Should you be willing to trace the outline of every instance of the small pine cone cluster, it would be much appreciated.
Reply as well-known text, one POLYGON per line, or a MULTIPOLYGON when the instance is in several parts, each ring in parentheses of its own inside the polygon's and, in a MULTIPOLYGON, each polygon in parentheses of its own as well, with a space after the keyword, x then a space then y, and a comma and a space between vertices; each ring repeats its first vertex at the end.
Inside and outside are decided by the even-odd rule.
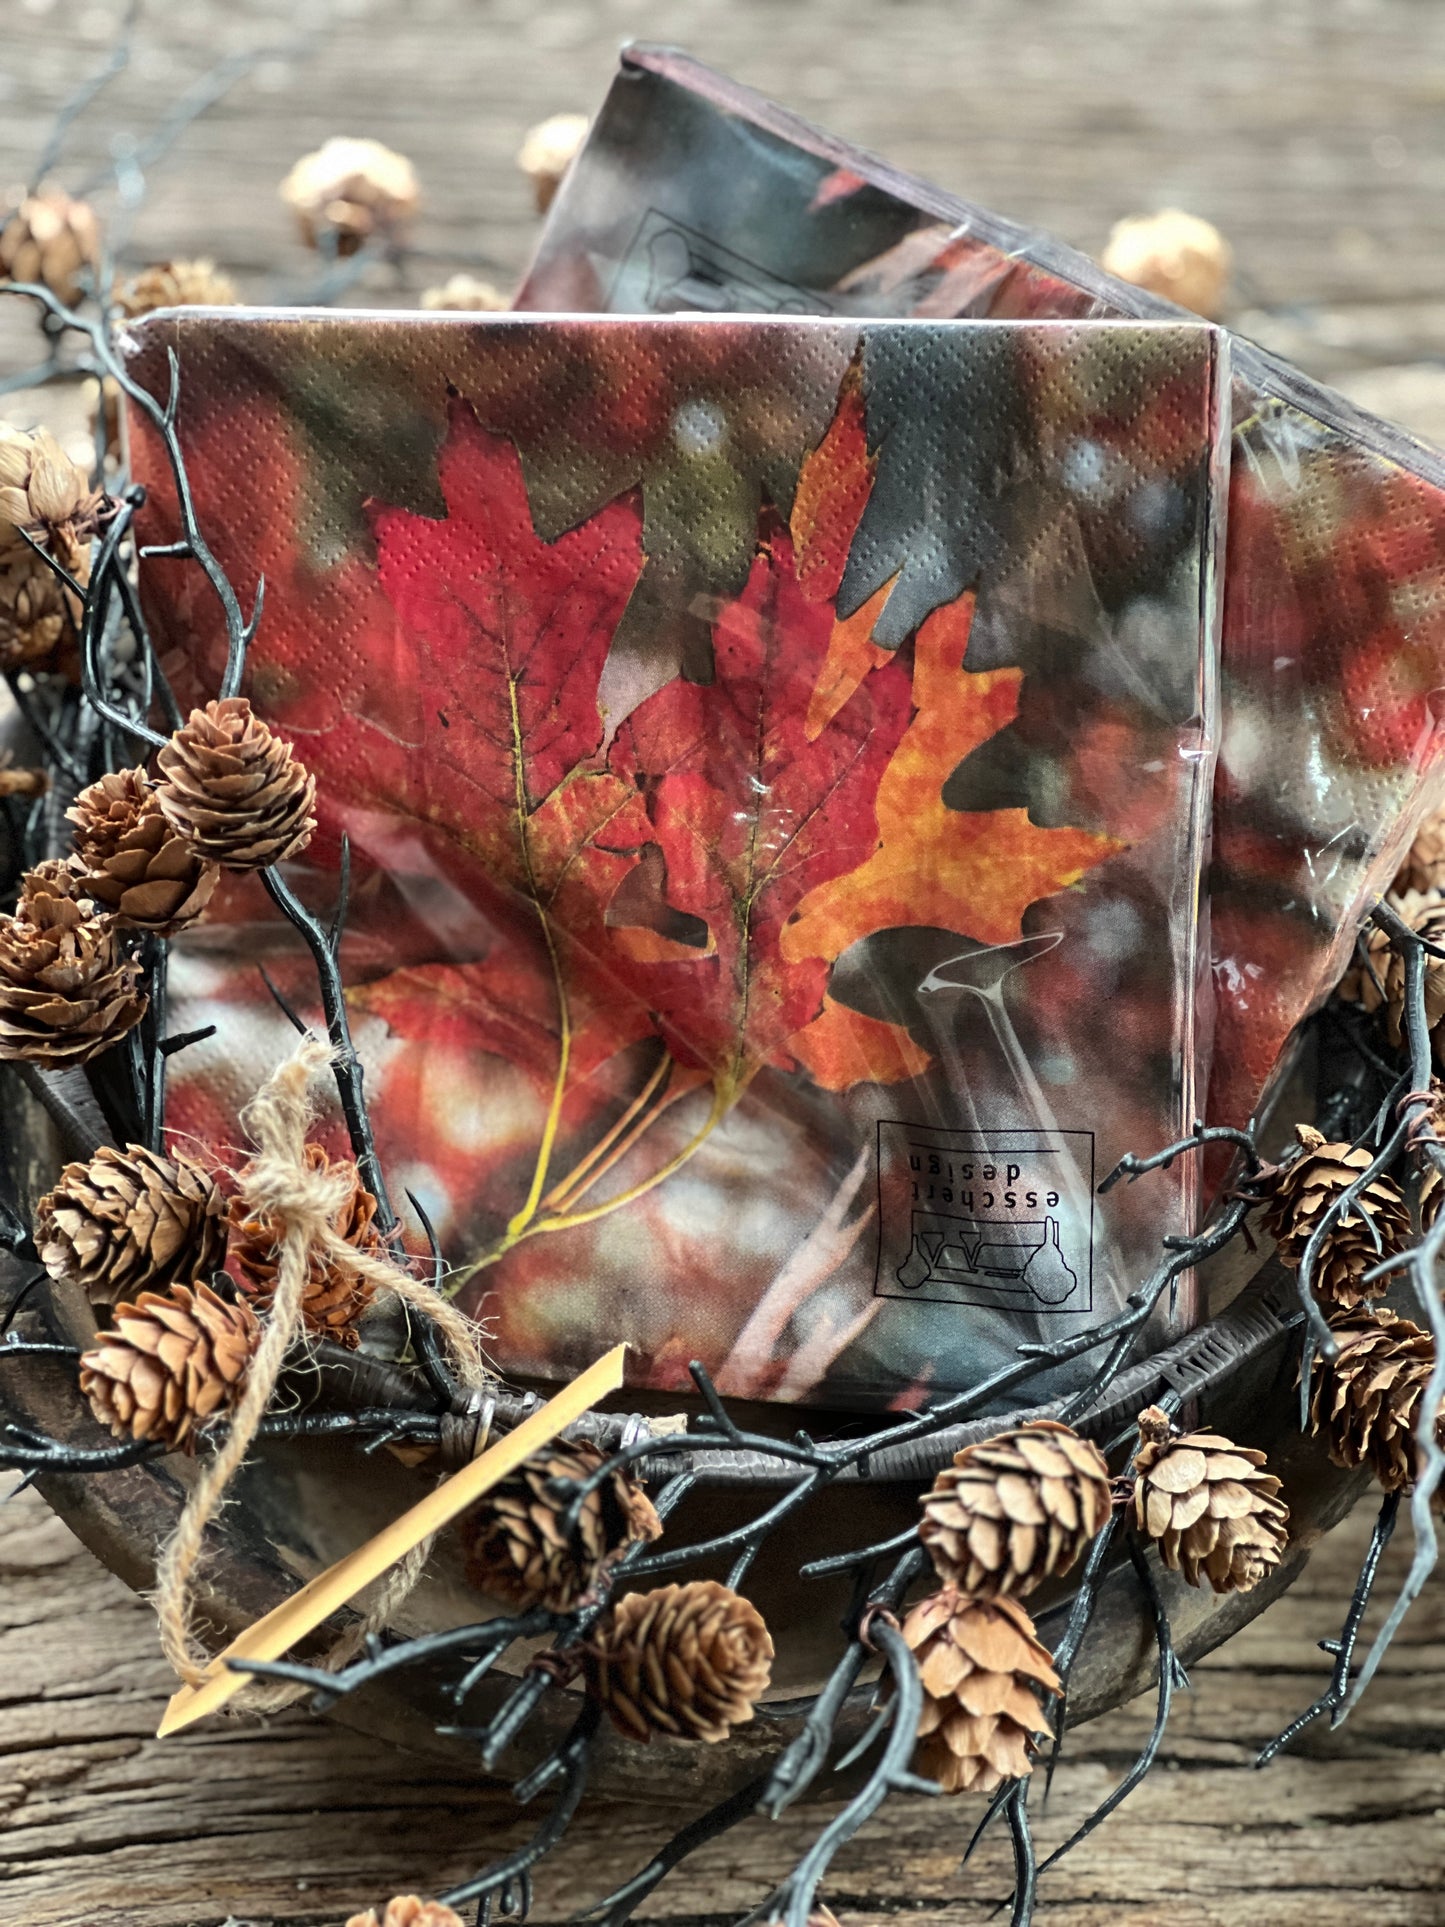
POLYGON ((1056 1421, 1036 1421, 961 1450, 924 1497, 920 1534, 942 1579, 970 1597, 1025 1596, 1046 1578, 1065 1573, 1110 1516, 1111 1494, 1107 1466, 1098 1448, 1056 1421))
POLYGON ((706 1579, 623 1596, 585 1656, 588 1687, 623 1735, 644 1744, 656 1736, 711 1743, 724 1740, 732 1728, 752 1720, 756 1702, 769 1685, 774 1646, 762 1616, 748 1600, 716 1581, 706 1579))
POLYGON ((1429 816, 1417 831, 1411 847, 1394 883, 1394 891, 1397 897, 1412 892, 1423 894, 1440 891, 1445 885, 1445 810, 1429 816))
POLYGON ((110 772, 82 791, 67 815, 74 826, 75 862, 86 894, 113 912, 120 922, 166 937, 194 922, 205 911, 220 875, 219 866, 203 858, 187 838, 178 832, 161 807, 156 791, 142 768, 110 772))
POLYGON ((227 1237, 226 1204, 213 1178, 194 1160, 178 1152, 166 1157, 134 1143, 122 1150, 105 1146, 89 1161, 69 1164, 35 1210, 34 1239, 42 1263, 53 1278, 78 1284, 96 1305, 111 1305, 147 1290, 164 1292, 175 1285, 207 1280, 224 1265, 227 1237))
MULTIPOLYGON (((353 1348, 359 1343, 359 1321, 375 1295, 375 1284, 330 1261, 323 1252, 311 1251, 303 1293, 302 1320, 306 1330, 353 1348)), ((277 1226, 265 1216, 252 1215, 243 1195, 231 1200, 228 1263, 232 1274, 254 1308, 262 1314, 271 1309, 280 1261, 277 1226)), ((373 1258, 383 1255, 384 1241, 376 1223, 377 1201, 364 1185, 357 1167, 351 1160, 332 1161, 319 1144, 306 1145, 306 1170, 334 1179, 342 1195, 330 1219, 333 1230, 352 1248, 373 1258)), ((239 1176, 243 1194, 250 1167, 239 1176)))
POLYGON ((65 305, 75 307, 85 294, 98 267, 102 254, 101 231, 96 215, 86 202, 74 199, 58 188, 47 188, 26 197, 4 219, 0 231, 0 280, 43 285, 65 305))
POLYGON ((438 1901, 425 1900, 415 1895, 393 1896, 379 1916, 375 1908, 350 1916, 345 1927, 466 1927, 466 1923, 454 1910, 438 1901))
POLYGON ((237 304, 238 298, 233 282, 208 259, 200 258, 192 260, 174 260, 150 265, 130 280, 117 287, 115 299, 121 313, 131 320, 159 310, 188 306, 228 306, 237 304))
POLYGON ((0 423, 0 669, 49 666, 63 643, 73 641, 79 612, 77 600, 25 538, 29 537, 84 587, 89 575, 89 545, 96 532, 104 498, 46 430, 25 432, 0 423))
POLYGON ((508 309, 508 300, 492 284, 458 272, 444 284, 424 290, 420 306, 429 311, 503 312, 508 309))
POLYGON ((420 201, 419 185, 411 161, 375 140, 335 137, 297 161, 280 187, 281 198, 294 213, 303 241, 310 246, 333 245, 339 254, 350 255, 372 239, 393 240, 401 238, 420 201))
POLYGON ((531 180, 536 210, 540 215, 547 212, 568 169, 587 137, 590 122, 586 114, 563 112, 552 116, 528 129, 516 158, 517 167, 531 180))
POLYGON ((1176 1435, 1166 1412, 1152 1406, 1140 1414, 1133 1503, 1136 1524, 1158 1547, 1164 1566, 1182 1572, 1190 1585, 1199 1586, 1203 1577, 1216 1593, 1251 1590, 1277 1566, 1287 1543, 1288 1508, 1279 1497, 1280 1480, 1263 1470, 1265 1455, 1207 1431, 1176 1435))
POLYGON ((663 1527, 641 1486, 619 1469, 583 1501, 575 1534, 568 1535, 564 1526, 570 1495, 553 1492, 553 1481, 576 1482, 588 1478, 603 1462, 603 1454, 588 1441, 558 1441, 509 1474, 460 1523, 469 1582, 479 1591, 521 1610, 540 1606, 556 1612, 570 1611, 595 1585, 607 1566, 631 1544, 657 1539, 663 1527))
POLYGON ((112 1046, 141 1020, 147 1006, 139 966, 121 950, 113 918, 97 914, 94 904, 76 895, 77 881, 66 865, 50 862, 27 874, 15 915, 0 918, 0 1060, 27 1061, 49 1069, 88 1062, 112 1046))
MULTIPOLYGON (((1392 1044, 1399 1046, 1403 1035, 1406 987, 1405 960, 1392 946, 1388 932, 1371 923, 1363 934, 1365 960, 1350 969, 1339 984, 1339 995, 1347 1001, 1358 1002, 1366 1012, 1385 1011, 1387 1033, 1392 1044)), ((1386 898, 1390 908, 1414 931, 1431 944, 1445 944, 1445 896, 1434 890, 1411 890, 1386 898)), ((1425 1019, 1433 1032, 1445 1014, 1445 961, 1426 954, 1424 964, 1425 1019)))
POLYGON ((208 1421, 231 1409, 241 1397, 249 1365, 260 1339, 260 1325, 245 1302, 228 1303, 202 1283, 193 1290, 179 1285, 166 1294, 142 1293, 134 1303, 124 1302, 115 1308, 111 1328, 102 1332, 80 1359, 79 1384, 96 1417, 116 1435, 193 1450, 196 1434, 208 1421))
POLYGON ((315 783, 285 742, 254 714, 248 699, 230 696, 197 709, 157 755, 160 780, 155 793, 163 813, 200 858, 234 871, 258 870, 294 857, 307 845, 314 830, 315 783))
MULTIPOLYGON (((1349 1469, 1367 1465, 1385 1492, 1399 1491, 1413 1483, 1418 1452, 1415 1431, 1420 1402, 1435 1365, 1435 1347, 1429 1332, 1382 1307, 1330 1319, 1338 1349, 1333 1359, 1316 1359, 1311 1386, 1311 1428, 1324 1436, 1331 1462, 1349 1469)), ((1442 1416, 1436 1434, 1445 1447, 1445 1420, 1442 1416)))
MULTIPOLYGON (((1311 1284, 1320 1303, 1345 1310, 1388 1290, 1389 1277, 1368 1278, 1381 1258, 1401 1251, 1411 1238, 1409 1213, 1403 1194, 1393 1180, 1384 1175, 1374 1178, 1324 1240, 1311 1284)), ((1327 1143, 1319 1131, 1304 1124, 1295 1127, 1301 1151, 1293 1160, 1267 1174, 1268 1186, 1262 1225, 1277 1242, 1279 1261, 1289 1269, 1298 1269, 1311 1236, 1333 1203, 1373 1162, 1369 1151, 1342 1143, 1327 1143)))
POLYGON ((1052 1732, 1038 1695, 1061 1692, 1060 1680, 1026 1610, 1011 1597, 975 1598, 948 1584, 911 1608, 901 1631, 918 1664, 923 1696, 916 1765, 948 1793, 991 1793, 1007 1781, 1031 1774, 1037 1739, 1052 1732))

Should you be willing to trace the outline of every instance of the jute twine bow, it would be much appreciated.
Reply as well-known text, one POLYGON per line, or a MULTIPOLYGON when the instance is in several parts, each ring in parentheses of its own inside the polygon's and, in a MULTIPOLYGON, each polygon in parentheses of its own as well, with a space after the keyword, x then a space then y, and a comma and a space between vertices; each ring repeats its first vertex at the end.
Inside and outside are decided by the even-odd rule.
MULTIPOLYGON (((273 1395, 284 1362, 302 1328, 302 1303, 313 1258, 401 1299, 432 1320, 447 1344, 457 1376, 470 1389, 489 1382, 477 1326, 432 1288, 390 1262, 355 1249, 334 1228, 353 1187, 347 1171, 317 1172, 305 1163, 306 1134, 313 1117, 310 1084, 332 1061, 328 1044, 307 1034, 246 1107, 241 1120, 258 1151, 241 1177, 238 1189, 250 1212, 277 1227, 278 1266, 272 1305, 228 1430, 188 1494, 179 1521, 157 1564, 156 1605, 163 1651, 179 1678, 195 1687, 203 1677, 209 1656, 194 1635, 192 1588, 207 1529, 221 1508, 228 1486, 247 1455, 273 1395)), ((320 1663, 340 1666, 396 1611, 421 1575, 431 1544, 426 1540, 398 1563, 378 1589, 364 1617, 338 1640, 320 1663)), ((300 1695, 301 1688, 247 1688, 246 1705, 270 1709, 300 1695)))

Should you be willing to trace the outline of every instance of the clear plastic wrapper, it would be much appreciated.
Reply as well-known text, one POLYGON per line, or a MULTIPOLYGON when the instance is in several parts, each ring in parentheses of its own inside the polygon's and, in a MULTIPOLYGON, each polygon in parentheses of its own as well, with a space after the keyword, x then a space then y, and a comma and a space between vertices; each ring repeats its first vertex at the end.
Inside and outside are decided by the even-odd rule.
MULTIPOLYGON (((319 832, 290 877, 302 899, 330 916, 345 835, 353 874, 341 961, 384 1168, 427 1209, 506 1370, 544 1378, 569 1373, 623 1337, 633 1386, 675 1391, 700 1357, 732 1395, 876 1408, 970 1385, 1028 1339, 1064 1336, 1108 1316, 1195 1213, 1189 1163, 1099 1197, 1097 1182, 1125 1151, 1152 1151, 1189 1128, 1202 1061, 1198 895, 1212 777, 1217 567, 1226 460, 1224 336, 1204 325, 335 316, 188 310, 150 319, 126 343, 132 372, 156 393, 179 368, 179 425, 200 522, 243 597, 267 584, 245 687, 317 778, 319 832)), ((314 1021, 314 972, 255 879, 226 881, 203 927, 172 946, 171 1028, 218 1027, 172 1064, 168 1122, 210 1144, 235 1143, 240 1104, 292 1037, 261 973, 314 1021)), ((225 649, 216 607, 197 570, 147 571, 160 659, 183 700, 213 692, 225 649)), ((175 538, 175 497, 155 441, 131 420, 146 542, 175 538)))
MULTIPOLYGON (((1359 922, 1387 888, 1418 821, 1445 791, 1445 460, 1245 341, 1233 342, 1233 447, 1221 667, 1222 721, 1208 890, 1217 1029, 1208 1119, 1242 1125, 1257 1111, 1300 1020, 1327 995, 1348 961, 1359 922)), ((633 47, 553 207, 518 304, 522 309, 639 311, 726 310, 929 316, 1177 317, 1179 312, 1059 243, 946 194, 828 136, 677 52, 633 47)))

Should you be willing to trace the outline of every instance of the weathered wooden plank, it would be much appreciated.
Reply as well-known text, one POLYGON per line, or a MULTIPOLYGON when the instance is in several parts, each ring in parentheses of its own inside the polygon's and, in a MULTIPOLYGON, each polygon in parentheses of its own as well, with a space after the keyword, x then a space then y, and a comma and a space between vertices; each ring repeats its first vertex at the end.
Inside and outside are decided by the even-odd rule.
MULTIPOLYGON (((0 1516, 0 1920, 57 1927, 104 1919, 115 1927, 214 1927, 228 1915, 295 1926, 339 1922, 353 1903, 419 1882, 455 1880, 529 1831, 508 1797, 293 1712, 265 1726, 232 1722, 158 1743, 151 1736, 168 1687, 146 1606, 123 1591, 27 1493, 0 1516)), ((1241 1923, 1261 1917, 1303 1927, 1363 1909, 1388 1927, 1438 1922, 1442 1720, 1445 1594, 1432 1590, 1374 1694, 1338 1733, 1315 1731, 1301 1752, 1256 1778, 1252 1751, 1307 1700, 1323 1676, 1310 1644, 1337 1619, 1370 1519, 1361 1511, 1326 1545, 1302 1586, 1197 1673, 1193 1692, 1181 1698, 1160 1768, 1119 1815, 1049 1879, 1045 1927, 1094 1927, 1155 1920, 1167 1894, 1171 1921, 1241 1923)), ((943 1927, 983 1920, 1008 1883, 1001 1842, 959 1875, 957 1862, 975 1807, 905 1800, 841 1853, 829 1885, 845 1927, 862 1927, 922 1907, 943 1927)), ((753 1905, 827 1815, 811 1807, 718 1841, 643 1912, 656 1921, 704 1922, 753 1905)), ((558 1923, 642 1862, 670 1828, 655 1807, 589 1809, 539 1885, 538 1923, 558 1923)), ((1147 1701, 1074 1734, 1038 1832, 1045 1850, 1085 1817, 1125 1771, 1148 1727, 1147 1701)), ((1402 1546, 1385 1578, 1398 1579, 1402 1546)))

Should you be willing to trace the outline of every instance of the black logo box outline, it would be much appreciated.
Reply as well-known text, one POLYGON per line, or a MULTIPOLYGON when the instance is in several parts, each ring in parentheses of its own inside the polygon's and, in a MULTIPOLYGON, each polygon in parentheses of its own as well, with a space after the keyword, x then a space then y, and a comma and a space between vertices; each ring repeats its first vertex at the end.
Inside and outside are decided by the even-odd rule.
POLYGON ((1096 1219, 1095 1186, 1095 1132, 1071 1127, 1046 1131, 1027 1127, 1002 1127, 994 1132, 921 1125, 894 1118, 875 1119, 875 1150, 878 1229, 875 1251, 874 1297, 893 1303, 928 1303, 1020 1313, 1042 1318, 1074 1315, 1093 1312, 1093 1272, 1096 1219), (887 1128, 907 1132, 912 1138, 945 1140, 940 1146, 921 1145, 917 1148, 960 1150, 961 1139, 967 1148, 1005 1156, 1009 1150, 1050 1155, 1047 1139, 1084 1139, 1088 1144, 1089 1233, 1087 1255, 1088 1265, 1082 1293, 1057 1306, 1003 1295, 1009 1289, 999 1284, 984 1286, 961 1286, 948 1293, 884 1288, 881 1277, 886 1233, 882 1133, 887 1128), (1000 1141, 1011 1138, 1025 1141, 1011 1146, 1000 1141))
MULTIPOLYGON (((784 319, 806 316, 836 318, 833 306, 815 291, 806 289, 767 269, 658 206, 648 206, 620 258, 608 293, 609 305, 613 304, 626 276, 637 271, 644 244, 664 231, 682 238, 690 249, 705 256, 707 267, 725 272, 730 279, 717 281, 720 287, 774 295, 774 304, 761 310, 784 319)), ((719 313, 752 312, 748 306, 718 309, 719 313)))

